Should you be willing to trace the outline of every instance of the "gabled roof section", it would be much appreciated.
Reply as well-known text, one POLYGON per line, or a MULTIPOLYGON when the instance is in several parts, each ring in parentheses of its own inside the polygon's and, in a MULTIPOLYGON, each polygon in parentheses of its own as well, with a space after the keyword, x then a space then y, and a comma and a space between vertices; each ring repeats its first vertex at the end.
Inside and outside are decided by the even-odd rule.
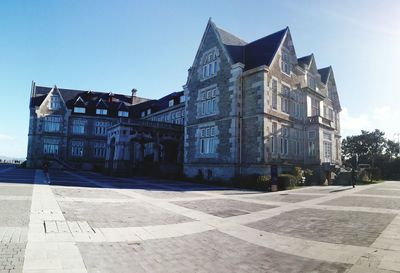
POLYGON ((302 67, 303 68, 307 68, 309 67, 311 63, 314 58, 314 56, 315 55, 311 54, 300 58, 298 58, 298 65, 302 67))
POLYGON ((86 105, 84 101, 80 95, 76 100, 74 104, 74 106, 81 107, 85 107, 86 105))
POLYGON ((107 109, 108 107, 108 106, 104 101, 102 98, 100 98, 96 105, 97 108, 107 109))
POLYGON ((331 66, 327 67, 326 67, 318 70, 319 73, 321 77, 321 81, 325 84, 327 84, 329 76, 330 72, 331 74, 332 68, 331 66))
POLYGON ((280 46, 289 29, 287 26, 286 28, 265 37, 245 45, 245 71, 262 65, 270 65, 280 46))
POLYGON ((128 107, 127 106, 124 102, 121 102, 118 107, 118 110, 121 111, 128 111, 128 107))
POLYGON ((220 28, 216 27, 215 27, 220 37, 221 41, 227 50, 230 56, 234 63, 235 63, 239 62, 244 63, 244 46, 248 43, 243 40, 228 32, 220 28))

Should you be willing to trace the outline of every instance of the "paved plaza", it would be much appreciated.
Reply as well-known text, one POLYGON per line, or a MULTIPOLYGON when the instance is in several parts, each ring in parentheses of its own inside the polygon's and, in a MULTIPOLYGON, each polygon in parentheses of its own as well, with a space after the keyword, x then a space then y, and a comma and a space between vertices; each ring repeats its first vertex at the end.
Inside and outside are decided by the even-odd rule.
POLYGON ((50 186, 41 170, 19 169, 9 165, 1 165, 0 170, 0 273, 21 272, 32 273, 68 272, 72 273, 129 272, 272 272, 277 273, 348 272, 353 273, 400 272, 400 182, 389 181, 375 185, 351 187, 331 186, 301 188, 285 192, 267 193, 165 180, 144 178, 115 178, 89 172, 50 171, 50 186))

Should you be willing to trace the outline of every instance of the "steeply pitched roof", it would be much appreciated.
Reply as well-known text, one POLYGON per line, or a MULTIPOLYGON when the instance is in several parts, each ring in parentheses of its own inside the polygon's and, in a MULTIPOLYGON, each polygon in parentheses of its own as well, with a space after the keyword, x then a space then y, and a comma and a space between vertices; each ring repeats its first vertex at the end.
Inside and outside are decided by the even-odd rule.
POLYGON ((245 71, 262 65, 270 65, 288 29, 288 27, 272 34, 250 43, 245 46, 245 71))
POLYGON ((325 67, 325 68, 318 69, 318 71, 321 77, 321 81, 325 84, 327 84, 328 77, 330 72, 332 68, 330 65, 329 67, 325 67))
POLYGON ((234 63, 241 62, 243 63, 244 55, 244 47, 247 43, 241 39, 230 33, 220 28, 216 27, 216 31, 217 30, 222 42, 227 50, 230 56, 234 63))
POLYGON ((305 68, 309 66, 313 58, 313 54, 312 54, 305 56, 297 59, 298 63, 301 67, 305 68))

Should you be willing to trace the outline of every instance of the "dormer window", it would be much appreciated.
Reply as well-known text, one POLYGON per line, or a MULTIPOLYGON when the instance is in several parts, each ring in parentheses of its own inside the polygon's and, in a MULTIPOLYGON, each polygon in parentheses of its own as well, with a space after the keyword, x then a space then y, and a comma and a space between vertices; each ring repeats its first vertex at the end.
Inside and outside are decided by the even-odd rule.
POLYGON ((127 111, 118 111, 118 117, 128 117, 129 116, 129 112, 127 111))
POLYGON ((202 61, 202 77, 203 79, 215 76, 218 70, 217 55, 217 50, 212 50, 212 51, 205 54, 202 61))
POLYGON ((169 101, 168 106, 171 107, 174 105, 174 100, 172 99, 170 100, 169 101))
POLYGON ((107 109, 96 109, 96 114, 99 115, 107 115, 107 111, 108 113, 107 109))
POLYGON ((290 57, 288 53, 284 51, 282 51, 281 62, 281 71, 286 74, 289 75, 290 75, 291 71, 290 57))
POLYGON ((147 115, 150 115, 151 113, 151 108, 147 109, 147 115))
POLYGON ((83 113, 83 115, 86 111, 85 107, 74 107, 74 113, 83 113))
POLYGON ((317 90, 316 87, 316 81, 314 77, 310 75, 307 76, 308 82, 307 80, 308 86, 308 87, 312 89, 313 90, 317 90))
POLYGON ((50 100, 48 106, 49 110, 58 110, 60 107, 60 98, 57 96, 52 95, 50 98, 50 100))
POLYGON ((184 103, 185 101, 185 96, 183 95, 181 96, 180 97, 180 103, 184 103))
POLYGON ((141 113, 141 117, 145 117, 146 113, 147 112, 143 111, 141 113))

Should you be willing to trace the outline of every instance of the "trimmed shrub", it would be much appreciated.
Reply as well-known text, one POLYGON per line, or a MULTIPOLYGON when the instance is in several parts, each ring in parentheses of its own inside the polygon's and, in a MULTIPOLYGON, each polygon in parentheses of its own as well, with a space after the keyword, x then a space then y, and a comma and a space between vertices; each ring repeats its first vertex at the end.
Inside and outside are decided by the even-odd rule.
POLYGON ((282 190, 293 189, 297 184, 297 180, 296 176, 288 174, 282 174, 278 176, 278 190, 282 190))

